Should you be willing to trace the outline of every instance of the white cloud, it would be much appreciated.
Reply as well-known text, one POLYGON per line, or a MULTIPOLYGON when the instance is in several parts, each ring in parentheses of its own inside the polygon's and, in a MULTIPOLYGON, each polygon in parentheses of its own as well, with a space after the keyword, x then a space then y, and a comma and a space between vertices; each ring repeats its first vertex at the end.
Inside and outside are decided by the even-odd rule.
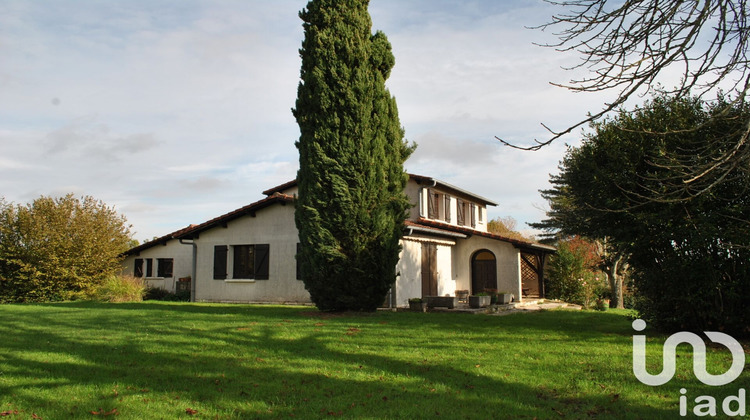
MULTIPOLYGON (((33 2, 7 0, 0 4, 0 170, 0 192, 10 200, 24 202, 43 194, 85 193, 117 206, 133 224, 139 239, 162 235, 192 223, 199 223, 261 198, 261 191, 292 179, 296 174, 298 129, 290 110, 294 106, 300 63, 298 52, 304 32, 297 14, 307 0, 250 1, 232 0, 174 2, 154 1, 103 2, 92 0, 33 2)), ((370 5, 374 29, 382 29, 392 42, 397 62, 388 85, 397 100, 407 138, 420 144, 406 168, 412 172, 436 177, 498 201, 498 212, 509 212, 520 224, 540 217, 531 205, 540 201, 537 190, 546 186, 547 174, 554 171, 562 153, 561 146, 532 154, 512 151, 494 140, 494 134, 525 142, 547 137, 539 122, 562 128, 596 106, 594 100, 550 87, 547 82, 569 77, 558 70, 564 58, 530 43, 549 36, 523 27, 541 23, 549 16, 549 6, 541 2, 509 1, 381 0, 370 5)))

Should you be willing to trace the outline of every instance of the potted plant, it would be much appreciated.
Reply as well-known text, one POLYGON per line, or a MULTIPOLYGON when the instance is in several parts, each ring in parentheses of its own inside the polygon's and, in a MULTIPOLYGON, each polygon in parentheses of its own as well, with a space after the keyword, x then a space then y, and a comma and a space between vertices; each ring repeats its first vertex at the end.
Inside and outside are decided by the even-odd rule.
POLYGON ((490 296, 490 304, 494 305, 498 303, 497 300, 497 289, 487 288, 485 288, 483 292, 485 294, 486 294, 490 296))
POLYGON ((497 293, 497 304, 508 304, 512 302, 513 296, 511 293, 502 291, 497 293))
POLYGON ((424 312, 425 308, 425 302, 420 298, 409 298, 408 301, 410 310, 413 311, 424 312))
POLYGON ((489 306, 491 302, 491 297, 487 292, 483 292, 476 295, 469 296, 469 304, 471 308, 480 308, 489 306))
POLYGON ((455 294, 459 301, 465 302, 469 295, 469 290, 457 290, 456 289, 455 294))

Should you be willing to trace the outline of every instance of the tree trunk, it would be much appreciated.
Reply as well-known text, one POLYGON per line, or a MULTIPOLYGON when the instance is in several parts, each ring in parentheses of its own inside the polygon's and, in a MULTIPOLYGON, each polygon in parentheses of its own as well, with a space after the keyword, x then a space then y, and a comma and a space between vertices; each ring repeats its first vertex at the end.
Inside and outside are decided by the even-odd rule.
POLYGON ((616 254, 607 267, 606 273, 610 284, 611 294, 610 307, 614 307, 620 309, 624 309, 623 292, 623 276, 621 273, 623 256, 620 254, 616 254))

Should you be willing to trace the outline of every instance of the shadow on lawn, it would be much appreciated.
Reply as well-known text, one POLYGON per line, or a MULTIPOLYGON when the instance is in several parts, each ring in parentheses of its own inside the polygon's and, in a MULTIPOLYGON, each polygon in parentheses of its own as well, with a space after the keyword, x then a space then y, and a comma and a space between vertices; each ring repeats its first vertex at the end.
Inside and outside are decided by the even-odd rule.
MULTIPOLYGON (((540 328, 541 320, 483 321, 488 317, 450 314, 431 319, 432 314, 354 314, 320 320, 303 313, 311 308, 299 308, 233 305, 66 303, 33 306, 0 320, 0 359, 1 375, 28 378, 14 382, 0 379, 0 411, 13 406, 32 409, 63 410, 66 415, 82 416, 94 410, 119 408, 122 417, 176 418, 190 408, 243 418, 300 416, 304 418, 332 415, 390 417, 420 417, 438 415, 467 418, 623 417, 667 417, 675 413, 639 406, 632 401, 613 401, 610 394, 563 399, 539 377, 539 386, 531 386, 489 374, 477 368, 431 361, 403 360, 369 348, 357 335, 361 331, 378 333, 385 323, 398 322, 406 340, 412 327, 456 328, 469 335, 491 328, 524 329, 540 328), (52 392, 37 394, 34 389, 53 389, 85 384, 96 391, 70 397, 52 392), (168 412, 150 413, 128 411, 128 403, 136 407, 155 407, 168 412), (29 358, 28 351, 40 353, 29 358), (94 309, 99 316, 89 315, 94 309)), ((445 344, 421 341, 415 351, 428 355, 443 348, 445 344)), ((581 325, 573 325, 572 336, 581 325)))

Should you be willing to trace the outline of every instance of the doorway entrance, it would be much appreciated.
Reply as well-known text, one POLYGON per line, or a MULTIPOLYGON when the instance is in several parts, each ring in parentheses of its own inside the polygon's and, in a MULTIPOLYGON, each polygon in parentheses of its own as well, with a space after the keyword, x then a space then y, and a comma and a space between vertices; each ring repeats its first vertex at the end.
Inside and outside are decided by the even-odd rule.
POLYGON ((471 277, 472 289, 471 293, 475 295, 487 289, 493 289, 497 290, 498 286, 497 281, 497 264, 495 255, 491 252, 487 250, 479 250, 472 256, 471 267, 471 277))
POLYGON ((421 266, 422 288, 422 297, 431 296, 438 296, 437 255, 437 244, 433 243, 422 243, 422 257, 421 266))

